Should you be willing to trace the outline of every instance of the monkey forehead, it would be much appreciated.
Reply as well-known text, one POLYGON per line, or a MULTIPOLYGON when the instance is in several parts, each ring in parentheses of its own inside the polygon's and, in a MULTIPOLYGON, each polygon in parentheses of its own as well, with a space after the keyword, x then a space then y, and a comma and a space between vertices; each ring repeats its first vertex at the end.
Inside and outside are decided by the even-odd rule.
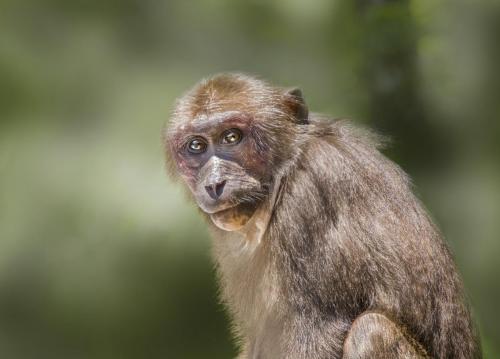
POLYGON ((173 115, 167 127, 169 136, 192 132, 204 133, 208 129, 218 127, 232 117, 241 117, 240 126, 253 120, 266 121, 270 119, 287 116, 287 109, 283 104, 283 94, 281 90, 268 85, 263 81, 240 74, 222 74, 202 81, 189 91, 181 98, 177 100, 173 115))
POLYGON ((240 111, 232 110, 227 111, 211 113, 206 113, 200 114, 191 120, 190 123, 191 127, 196 128, 203 130, 208 129, 219 126, 226 123, 245 124, 250 121, 250 117, 244 113, 240 111))
POLYGON ((207 124, 216 125, 221 123, 230 118, 235 117, 241 116, 243 114, 239 111, 235 110, 231 110, 227 111, 219 112, 214 112, 210 113, 210 112, 201 113, 196 116, 190 121, 190 125, 195 126, 203 126, 207 124))
POLYGON ((256 113, 266 107, 274 107, 281 102, 282 93, 279 89, 269 85, 265 82, 242 74, 220 74, 210 78, 203 80, 196 85, 177 101, 175 112, 180 117, 185 117, 194 118, 203 113, 209 113, 224 112, 234 110, 251 113, 256 113))
POLYGON ((257 114, 269 106, 269 102, 262 101, 256 96, 248 96, 250 95, 241 96, 241 94, 236 93, 227 98, 222 98, 214 96, 202 100, 189 98, 184 101, 180 101, 174 113, 174 117, 176 117, 179 122, 201 122, 207 119, 218 117, 222 117, 228 114, 243 114, 247 113, 257 114))
POLYGON ((206 113, 200 114, 194 118, 178 122, 171 127, 171 132, 181 134, 181 133, 188 134, 202 134, 209 135, 212 133, 216 133, 221 130, 221 126, 224 129, 230 127, 244 128, 251 125, 252 119, 248 114, 237 111, 224 111, 226 112, 206 113))
POLYGON ((219 101, 207 103, 204 107, 190 107, 183 103, 178 106, 174 112, 170 125, 171 129, 184 130, 193 127, 199 127, 209 125, 217 125, 232 120, 239 121, 243 123, 247 123, 253 120, 263 120, 269 118, 287 116, 286 111, 279 106, 281 102, 270 95, 266 101, 257 101, 255 98, 250 101, 245 102, 219 101))

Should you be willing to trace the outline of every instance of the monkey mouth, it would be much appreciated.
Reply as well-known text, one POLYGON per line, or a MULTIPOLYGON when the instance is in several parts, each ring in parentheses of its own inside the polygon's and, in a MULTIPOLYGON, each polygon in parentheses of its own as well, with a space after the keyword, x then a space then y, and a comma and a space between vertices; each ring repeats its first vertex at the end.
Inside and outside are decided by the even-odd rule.
POLYGON ((230 211, 241 210, 246 212, 250 210, 254 211, 265 199, 265 194, 263 191, 262 193, 258 192, 251 195, 247 194, 243 196, 237 196, 227 200, 218 202, 200 202, 199 206, 204 213, 211 215, 217 214, 221 214, 224 212, 229 213, 230 211))
POLYGON ((212 215, 229 211, 237 207, 239 205, 236 203, 225 203, 227 204, 222 204, 219 206, 212 206, 208 207, 205 205, 200 205, 200 207, 203 211, 204 212, 210 215, 212 215))
POLYGON ((234 206, 225 207, 222 209, 209 213, 207 213, 211 216, 222 217, 227 215, 233 212, 237 209, 238 205, 232 205, 234 206))
POLYGON ((242 211, 247 212, 251 210, 255 210, 258 206, 260 202, 253 201, 255 202, 240 202, 234 203, 234 202, 223 204, 219 206, 215 206, 211 208, 206 208, 205 206, 201 208, 204 212, 210 215, 220 215, 231 212, 236 211, 242 211))

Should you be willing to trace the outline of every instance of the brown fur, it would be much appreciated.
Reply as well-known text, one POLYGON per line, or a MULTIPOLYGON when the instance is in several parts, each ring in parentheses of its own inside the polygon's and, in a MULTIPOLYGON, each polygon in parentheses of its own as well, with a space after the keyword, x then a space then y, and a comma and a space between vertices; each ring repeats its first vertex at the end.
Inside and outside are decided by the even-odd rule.
MULTIPOLYGON (((233 181, 233 172, 245 171, 247 175, 238 175, 238 183, 254 183, 243 191, 233 190, 227 202, 239 204, 227 218, 236 218, 240 212, 250 215, 235 231, 227 231, 214 220, 208 221, 213 235, 213 252, 220 279, 222 299, 232 314, 235 330, 242 343, 242 358, 278 359, 361 358, 480 358, 481 354, 476 333, 464 297, 461 281, 448 250, 435 226, 421 204, 412 193, 410 182, 402 170, 378 151, 378 137, 345 121, 335 121, 316 114, 309 114, 300 93, 287 91, 243 75, 220 75, 204 81, 179 100, 172 120, 165 133, 166 149, 172 175, 180 174, 201 206, 199 183, 207 179, 199 173, 216 168, 203 159, 203 171, 181 152, 182 139, 200 124, 234 110, 250 139, 241 144, 241 151, 217 149, 228 161, 217 176, 233 181)), ((215 215, 204 213, 208 220, 215 215)))

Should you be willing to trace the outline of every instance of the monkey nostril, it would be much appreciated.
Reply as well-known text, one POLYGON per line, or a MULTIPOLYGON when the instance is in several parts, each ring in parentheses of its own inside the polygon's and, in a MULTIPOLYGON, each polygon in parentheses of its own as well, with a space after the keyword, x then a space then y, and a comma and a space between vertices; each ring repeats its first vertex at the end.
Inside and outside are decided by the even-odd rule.
POLYGON ((212 199, 217 199, 222 195, 226 182, 226 180, 225 180, 218 183, 207 185, 209 186, 205 186, 205 189, 209 195, 212 199))
POLYGON ((221 182, 216 184, 215 187, 215 192, 217 197, 220 197, 222 195, 226 182, 225 180, 221 182))

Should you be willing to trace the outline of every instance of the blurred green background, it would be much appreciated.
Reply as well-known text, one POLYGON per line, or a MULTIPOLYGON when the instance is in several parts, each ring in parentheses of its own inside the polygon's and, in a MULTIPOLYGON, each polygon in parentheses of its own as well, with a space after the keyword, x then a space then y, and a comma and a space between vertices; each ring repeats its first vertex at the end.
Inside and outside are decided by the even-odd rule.
POLYGON ((347 1, 318 0, 188 1, 132 0, 0 0, 0 358, 230 358, 236 354, 226 316, 217 299, 213 268, 209 259, 209 240, 205 227, 178 187, 166 179, 159 131, 171 112, 174 99, 202 77, 221 71, 240 71, 255 74, 283 86, 300 85, 313 111, 351 118, 393 138, 392 146, 385 152, 413 176, 418 193, 442 229, 456 257, 481 330, 486 358, 500 358, 500 2, 484 0, 369 0, 347 1))

